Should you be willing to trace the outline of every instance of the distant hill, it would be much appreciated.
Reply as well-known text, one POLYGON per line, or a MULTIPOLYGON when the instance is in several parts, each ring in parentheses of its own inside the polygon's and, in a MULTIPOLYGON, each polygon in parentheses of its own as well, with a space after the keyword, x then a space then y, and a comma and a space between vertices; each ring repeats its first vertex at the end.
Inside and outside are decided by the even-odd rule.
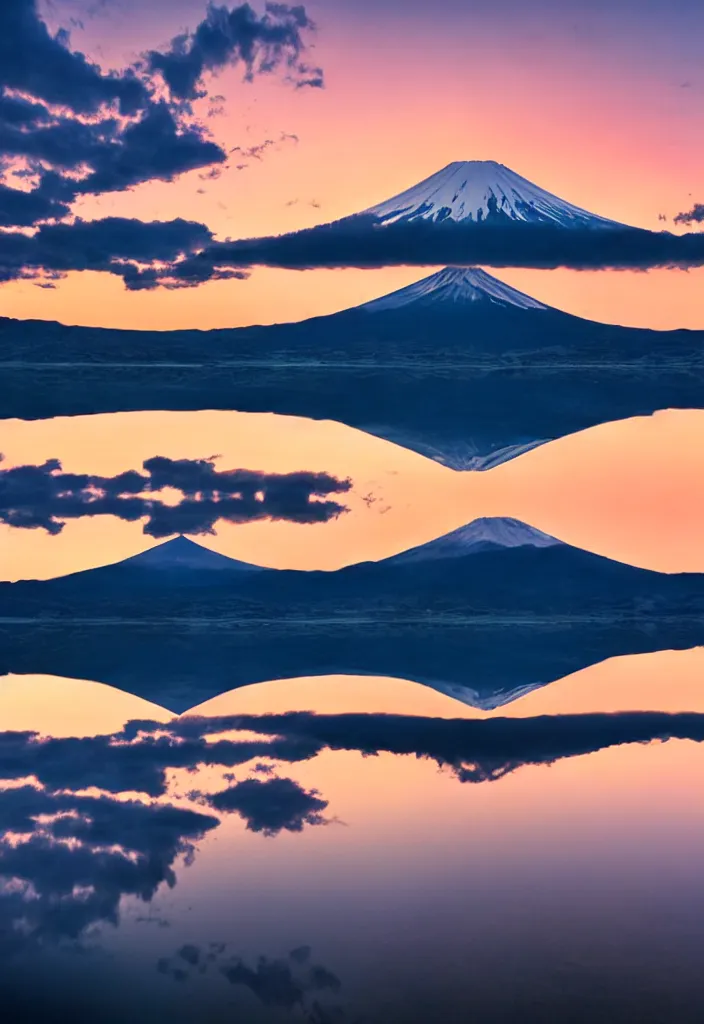
POLYGON ((404 446, 456 468, 487 468, 546 440, 611 420, 651 413, 660 408, 697 408, 704 384, 704 331, 652 331, 595 323, 552 309, 476 268, 446 268, 413 285, 350 310, 297 323, 208 331, 122 331, 0 318, 0 404, 6 417, 36 418, 145 409, 232 409, 248 412, 267 412, 336 420, 404 446))
POLYGON ((333 572, 262 569, 221 556, 184 537, 176 537, 122 562, 50 580, 0 584, 0 616, 76 617, 154 620, 178 618, 283 620, 380 618, 409 620, 432 617, 589 618, 665 615, 704 616, 704 574, 662 574, 627 565, 569 546, 513 519, 480 519, 433 541, 384 560, 351 565, 333 572))

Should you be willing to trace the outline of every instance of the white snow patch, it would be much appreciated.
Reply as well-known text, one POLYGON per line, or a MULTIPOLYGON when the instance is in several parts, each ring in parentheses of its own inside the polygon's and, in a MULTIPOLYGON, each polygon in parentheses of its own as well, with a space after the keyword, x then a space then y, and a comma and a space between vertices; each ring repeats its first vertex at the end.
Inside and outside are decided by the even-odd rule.
POLYGON ((487 218, 491 211, 490 203, 495 201, 497 211, 516 221, 558 224, 565 227, 621 227, 617 222, 598 216, 565 201, 534 184, 496 161, 456 161, 419 183, 391 198, 365 210, 364 214, 376 216, 387 224, 418 219, 434 221, 478 222, 487 218))
POLYGON ((479 268, 452 268, 448 267, 411 285, 356 307, 370 313, 399 308, 412 304, 427 306, 434 306, 438 304, 460 306, 487 302, 497 306, 544 310, 549 307, 502 282, 479 268))

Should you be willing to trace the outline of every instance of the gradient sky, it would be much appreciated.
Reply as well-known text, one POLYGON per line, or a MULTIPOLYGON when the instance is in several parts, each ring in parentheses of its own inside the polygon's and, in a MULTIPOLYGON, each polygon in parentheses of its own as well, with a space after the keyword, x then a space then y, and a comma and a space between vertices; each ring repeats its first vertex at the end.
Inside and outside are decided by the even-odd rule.
MULTIPOLYGON (((326 523, 313 525, 270 520, 240 524, 218 523, 215 534, 195 539, 230 557, 278 568, 332 570, 354 562, 383 558, 431 540, 481 516, 513 516, 573 545, 625 562, 664 572, 704 572, 704 444, 694 442, 704 435, 704 410, 665 410, 658 414, 604 424, 545 444, 486 472, 456 472, 416 453, 338 423, 275 415, 231 412, 141 412, 0 423, 0 448, 5 456, 4 468, 59 458, 66 472, 112 475, 141 466, 144 460, 158 454, 174 458, 202 458, 218 452, 220 469, 246 468, 281 474, 305 469, 353 479, 353 489, 340 498, 350 511, 326 523)), ((143 533, 142 522, 126 522, 110 515, 69 520, 58 537, 41 530, 0 526, 0 579, 47 578, 115 562, 153 546, 157 541, 143 533)))
MULTIPOLYGON (((424 994, 452 986, 466 1001, 468 966, 497 993, 521 981, 535 1000, 562 982, 564 964, 576 963, 584 990, 625 978, 635 992, 669 992, 694 976, 695 960, 687 954, 701 927, 697 897, 704 831, 696 793, 704 780, 700 744, 675 741, 621 746, 543 766, 527 766, 489 784, 463 785, 428 759, 336 751, 281 768, 281 773, 328 799, 331 825, 268 837, 248 831, 234 814, 201 842, 185 868, 179 861, 175 887, 162 886, 148 906, 132 897, 123 900, 120 928, 100 928, 98 942, 118 958, 122 976, 147 989, 158 956, 171 955, 185 942, 230 941, 241 955, 276 954, 306 941, 343 980, 345 998, 358 988, 380 999, 417 985, 424 994), (158 919, 168 920, 170 928, 156 928, 158 919)), ((516 703, 516 714, 584 712, 593 706, 586 692, 611 691, 610 708, 630 708, 639 682, 645 683, 641 707, 701 710, 701 651, 617 659, 572 677, 539 694, 516 703)), ((318 680, 285 680, 224 695, 197 710, 214 714, 312 708, 325 714, 359 709, 445 716, 456 708, 450 701, 421 687, 399 681, 322 678, 318 680)), ((0 679, 0 707, 8 728, 37 727, 51 735, 88 735, 91 714, 96 732, 117 728, 121 716, 154 713, 149 705, 101 686, 99 701, 90 694, 96 684, 35 677, 0 679), (66 696, 90 710, 72 731, 65 715, 66 696), (30 719, 28 692, 43 712, 30 719)), ((175 771, 169 779, 169 798, 181 805, 194 787, 209 793, 217 768, 201 767, 196 775, 175 771)), ((77 972, 101 974, 104 957, 83 958, 77 972)), ((185 1002, 203 994, 192 980, 176 990, 185 1002)))
MULTIPOLYGON (((659 213, 671 217, 700 200, 704 129, 703 6, 696 0, 499 0, 491 4, 460 0, 439 0, 430 7, 419 0, 321 0, 306 7, 319 26, 311 59, 325 67, 326 89, 292 89, 273 77, 243 85, 238 69, 226 70, 209 88, 226 96, 225 112, 208 120, 215 139, 227 147, 254 145, 290 132, 300 139, 279 142, 241 172, 232 167, 219 180, 203 181, 195 171, 171 183, 148 183, 129 191, 80 200, 74 210, 89 219, 110 214, 156 220, 182 216, 205 222, 221 238, 284 232, 335 219, 388 197, 457 159, 496 159, 563 198, 605 216, 645 228, 663 228, 659 213)), ((376 271, 285 271, 256 269, 249 280, 216 282, 185 291, 125 292, 121 280, 106 274, 74 273, 50 291, 25 281, 0 288, 0 314, 94 325, 153 328, 215 327, 296 319, 344 308, 426 275, 415 267, 376 271)), ((632 272, 500 271, 499 276, 550 304, 593 319, 660 328, 704 326, 701 299, 704 270, 632 272)), ((74 23, 71 43, 107 68, 123 66, 147 47, 165 45, 180 29, 196 26, 204 14, 203 0, 105 0, 47 0, 43 9, 52 28, 74 23)))

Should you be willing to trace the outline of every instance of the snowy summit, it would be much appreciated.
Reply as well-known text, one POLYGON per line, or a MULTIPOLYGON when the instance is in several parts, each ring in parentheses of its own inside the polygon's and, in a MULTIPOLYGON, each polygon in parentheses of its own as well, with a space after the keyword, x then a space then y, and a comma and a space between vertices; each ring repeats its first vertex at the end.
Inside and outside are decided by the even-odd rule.
POLYGON ((490 550, 519 548, 524 547, 541 548, 558 546, 563 547, 562 542, 547 534, 516 519, 505 517, 483 517, 425 544, 410 549, 388 559, 385 564, 406 564, 430 560, 460 557, 490 550))
POLYGON ((535 299, 507 285, 479 268, 446 268, 411 285, 366 303, 357 308, 373 313, 412 305, 426 307, 447 305, 456 307, 478 303, 489 303, 495 306, 505 307, 509 306, 523 309, 544 310, 549 308, 535 299))
POLYGON ((513 221, 549 224, 570 228, 581 227, 598 228, 621 227, 617 222, 598 216, 565 201, 535 185, 503 165, 494 161, 456 161, 409 189, 364 211, 364 215, 373 215, 386 224, 424 220, 434 222, 481 223, 499 218, 513 221))

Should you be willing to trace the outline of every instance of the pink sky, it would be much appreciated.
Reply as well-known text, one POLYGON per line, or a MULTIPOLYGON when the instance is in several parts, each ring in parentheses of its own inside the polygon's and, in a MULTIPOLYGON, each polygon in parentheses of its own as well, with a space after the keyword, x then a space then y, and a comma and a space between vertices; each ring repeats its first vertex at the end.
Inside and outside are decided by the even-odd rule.
MULTIPOLYGON (((300 141, 285 140, 240 172, 233 165, 219 180, 203 182, 195 171, 171 183, 158 182, 79 202, 75 211, 86 217, 115 215, 153 219, 184 217, 205 222, 221 237, 242 237, 294 230, 352 213, 390 196, 457 159, 495 159, 565 199, 600 214, 644 228, 662 228, 657 214, 672 216, 697 201, 704 147, 704 110, 699 83, 680 87, 691 70, 684 54, 669 53, 668 23, 664 21, 658 46, 653 24, 644 19, 641 37, 606 35, 600 46, 586 44, 563 18, 509 30, 477 18, 455 25, 439 18, 394 17, 394 4, 371 12, 325 4, 311 8, 320 24, 313 56, 325 66, 328 86, 323 90, 293 90, 274 78, 242 84, 239 70, 226 70, 211 86, 227 97, 225 115, 209 121, 215 138, 228 148, 295 132, 300 141)), ((398 268, 378 271, 284 271, 257 269, 248 281, 214 282, 194 290, 126 293, 120 279, 106 274, 73 273, 54 290, 40 290, 29 283, 13 283, 0 288, 0 314, 22 318, 57 319, 66 323, 139 328, 219 327, 300 319, 345 308, 425 276, 430 270, 398 268)), ((592 319, 659 328, 704 327, 701 299, 704 270, 639 273, 501 270, 497 275, 549 304, 592 319)), ((195 0, 145 7, 126 0, 73 32, 74 42, 107 66, 124 64, 143 48, 164 41, 185 25, 193 26, 203 12, 195 0)))

